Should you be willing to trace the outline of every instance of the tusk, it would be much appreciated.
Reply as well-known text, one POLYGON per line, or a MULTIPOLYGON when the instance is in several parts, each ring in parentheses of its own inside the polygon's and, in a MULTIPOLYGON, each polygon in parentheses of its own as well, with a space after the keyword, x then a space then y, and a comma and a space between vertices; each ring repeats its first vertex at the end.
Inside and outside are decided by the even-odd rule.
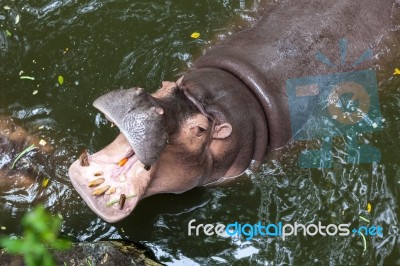
POLYGON ((96 179, 92 181, 91 180, 88 184, 88 187, 94 187, 98 186, 106 181, 105 180, 104 178, 99 178, 97 179, 96 179))
POLYGON ((116 192, 116 188, 114 187, 112 187, 108 189, 105 193, 107 195, 114 194, 116 192))
POLYGON ((84 149, 79 158, 80 162, 80 164, 82 167, 86 167, 89 166, 88 154, 87 149, 84 149))
POLYGON ((124 206, 126 199, 126 198, 125 194, 121 194, 119 199, 118 206, 120 210, 122 210, 124 206))
POLYGON ((110 187, 110 185, 108 185, 95 189, 92 193, 92 195, 97 196, 101 195, 107 191, 110 187))

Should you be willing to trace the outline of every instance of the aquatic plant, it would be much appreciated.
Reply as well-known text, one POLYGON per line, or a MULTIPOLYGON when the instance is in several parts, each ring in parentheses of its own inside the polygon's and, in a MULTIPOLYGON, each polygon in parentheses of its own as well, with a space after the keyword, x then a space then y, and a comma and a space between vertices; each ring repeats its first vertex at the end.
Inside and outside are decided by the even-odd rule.
POLYGON ((61 217, 54 217, 49 213, 45 209, 43 206, 39 205, 30 212, 25 215, 22 220, 22 225, 24 232, 23 237, 14 239, 9 237, 0 238, 0 245, 9 253, 23 255, 26 266, 34 266, 39 265, 50 266, 55 265, 53 257, 49 249, 58 250, 67 250, 72 246, 70 241, 58 238, 61 227, 61 217))

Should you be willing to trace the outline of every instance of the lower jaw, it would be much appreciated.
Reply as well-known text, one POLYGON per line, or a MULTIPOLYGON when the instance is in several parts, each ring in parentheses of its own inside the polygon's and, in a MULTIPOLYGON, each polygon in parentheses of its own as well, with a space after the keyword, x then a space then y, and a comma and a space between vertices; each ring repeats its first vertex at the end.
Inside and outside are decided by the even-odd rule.
POLYGON ((82 166, 80 160, 75 161, 71 166, 69 170, 69 175, 72 183, 76 190, 88 205, 95 213, 108 222, 116 222, 128 216, 133 210, 138 202, 146 193, 148 184, 150 183, 150 177, 144 169, 143 165, 139 160, 128 143, 125 137, 120 135, 111 143, 103 149, 87 157, 88 166, 82 166), (98 185, 90 186, 88 184, 99 179, 104 180, 98 185), (107 191, 112 188, 116 188, 111 192, 107 195, 107 191), (117 165, 126 157, 126 162, 117 165), (124 204, 119 202, 125 197, 124 204), (103 192, 97 194, 95 190, 103 192))

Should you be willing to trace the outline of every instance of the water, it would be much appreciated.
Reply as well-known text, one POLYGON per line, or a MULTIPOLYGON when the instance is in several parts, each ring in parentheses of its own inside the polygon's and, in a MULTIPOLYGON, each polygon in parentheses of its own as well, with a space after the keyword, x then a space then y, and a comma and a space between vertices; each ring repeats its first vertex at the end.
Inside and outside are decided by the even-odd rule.
MULTIPOLYGON (((205 1, 73 1, 7 1, 1 0, 0 8, 0 115, 10 117, 30 135, 45 140, 52 149, 47 153, 35 151, 19 162, 19 168, 33 166, 38 173, 29 189, 6 189, 0 192, 0 225, 7 228, 0 232, 11 236, 22 234, 18 222, 28 209, 38 203, 43 203, 55 214, 60 213, 64 217, 63 234, 76 241, 90 241, 104 239, 126 239, 143 242, 152 249, 159 260, 166 263, 185 264, 283 265, 287 264, 308 265, 351 265, 400 264, 398 206, 400 183, 400 166, 398 158, 400 125, 398 111, 400 99, 400 78, 391 76, 392 69, 381 71, 379 89, 382 115, 386 120, 382 131, 363 135, 359 138, 378 147, 382 154, 382 161, 377 164, 346 165, 339 163, 344 159, 345 141, 339 137, 334 139, 334 163, 331 169, 300 169, 296 163, 299 148, 294 146, 282 161, 272 160, 265 164, 259 174, 248 174, 230 183, 216 187, 197 188, 180 195, 156 195, 142 201, 130 217, 119 223, 111 225, 104 222, 91 212, 72 187, 67 176, 68 167, 84 147, 94 152, 110 142, 118 134, 91 105, 94 99, 110 90, 121 87, 140 86, 151 92, 158 88, 161 80, 174 80, 211 46, 244 25, 252 22, 258 1, 209 0, 205 1), (195 218, 197 223, 228 223, 236 221, 243 223, 269 222, 302 223, 350 223, 351 228, 369 224, 359 217, 370 219, 370 225, 381 225, 384 230, 384 237, 366 237, 366 251, 361 237, 352 235, 347 237, 293 236, 284 241, 279 238, 256 237, 247 241, 245 237, 187 236, 188 222, 195 218), (195 30, 202 35, 198 40, 189 37, 195 30), (41 188, 44 178, 51 179, 47 188, 41 188), (371 213, 366 212, 368 202, 372 205, 371 213), (64 84, 59 84, 59 76, 63 76, 64 84), (34 80, 20 78, 33 76, 34 80)), ((11 162, 11 157, 4 154, 1 164, 11 162)))

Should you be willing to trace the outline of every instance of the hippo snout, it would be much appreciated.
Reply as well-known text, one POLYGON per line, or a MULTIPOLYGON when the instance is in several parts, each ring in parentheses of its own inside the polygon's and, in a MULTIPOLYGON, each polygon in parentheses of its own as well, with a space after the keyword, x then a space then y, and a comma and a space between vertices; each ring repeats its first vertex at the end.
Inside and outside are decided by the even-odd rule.
POLYGON ((141 162, 146 165, 152 165, 158 158, 161 152, 167 144, 168 135, 166 131, 166 125, 163 108, 157 104, 153 97, 146 92, 143 88, 133 88, 129 89, 125 89, 112 91, 100 97, 94 101, 93 106, 105 114, 107 118, 117 126, 125 136, 141 162))

